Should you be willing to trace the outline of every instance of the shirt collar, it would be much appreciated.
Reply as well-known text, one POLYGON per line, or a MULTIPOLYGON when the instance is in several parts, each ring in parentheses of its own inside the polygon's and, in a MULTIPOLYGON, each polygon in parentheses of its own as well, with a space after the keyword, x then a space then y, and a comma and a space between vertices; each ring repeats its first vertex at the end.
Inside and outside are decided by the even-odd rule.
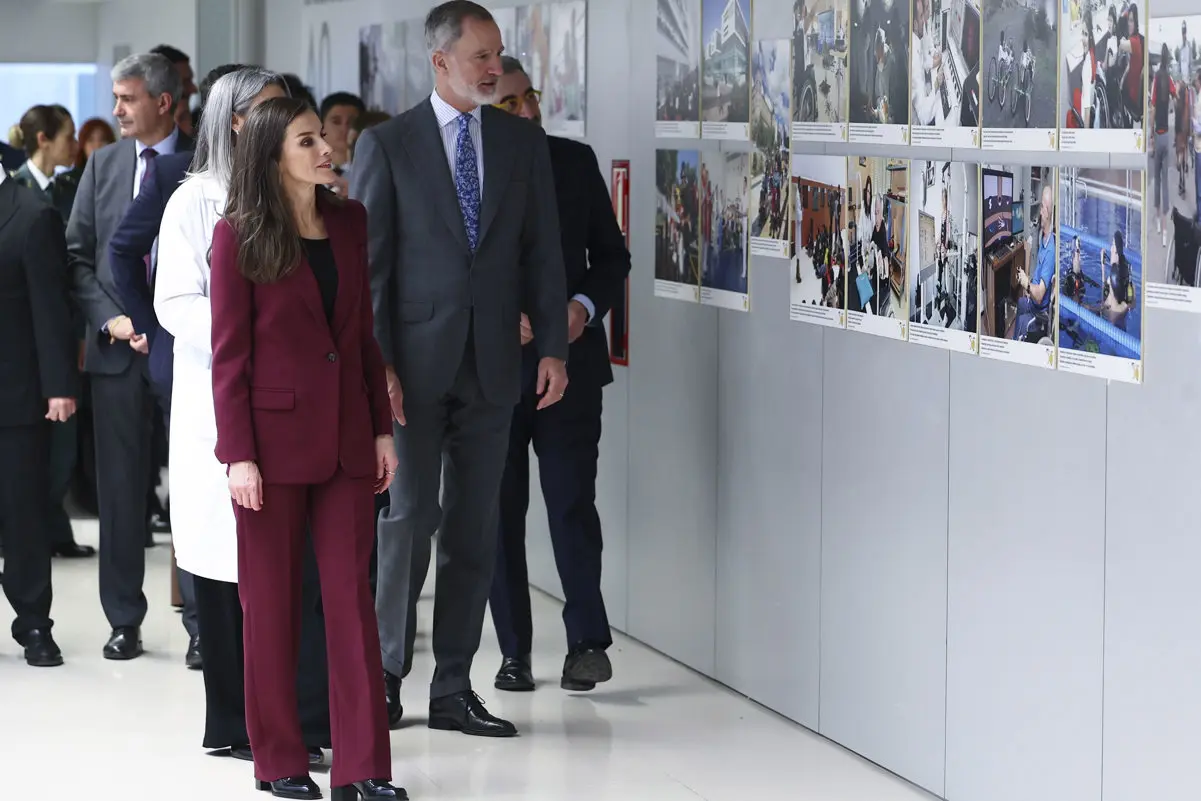
POLYGON ((8 177, 7 173, 4 169, 0 168, 0 185, 2 185, 8 177))
MULTIPOLYGON (((443 100, 435 89, 430 98, 440 129, 456 122, 462 113, 443 100)), ((468 113, 474 118, 477 123, 481 122, 481 107, 478 106, 468 113)))
POLYGON ((51 182, 52 178, 45 175, 36 165, 31 158, 26 161, 28 170, 38 185, 40 189, 45 190, 51 182))
POLYGON ((135 140, 136 152, 137 157, 140 158, 143 152, 149 148, 153 148, 157 155, 167 155, 176 152, 179 135, 179 130, 176 126, 166 138, 155 144, 149 145, 144 144, 139 140, 135 140))

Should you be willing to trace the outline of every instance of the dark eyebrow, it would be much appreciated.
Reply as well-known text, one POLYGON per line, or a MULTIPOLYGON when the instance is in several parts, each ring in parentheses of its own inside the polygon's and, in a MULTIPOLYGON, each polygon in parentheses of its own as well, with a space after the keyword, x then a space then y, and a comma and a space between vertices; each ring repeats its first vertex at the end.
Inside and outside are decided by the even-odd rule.
POLYGON ((507 102, 511 100, 517 100, 517 95, 511 93, 501 98, 498 102, 502 104, 507 102))
POLYGON ((301 138, 307 136, 312 136, 317 135, 312 131, 306 131, 297 134, 295 138, 301 138))

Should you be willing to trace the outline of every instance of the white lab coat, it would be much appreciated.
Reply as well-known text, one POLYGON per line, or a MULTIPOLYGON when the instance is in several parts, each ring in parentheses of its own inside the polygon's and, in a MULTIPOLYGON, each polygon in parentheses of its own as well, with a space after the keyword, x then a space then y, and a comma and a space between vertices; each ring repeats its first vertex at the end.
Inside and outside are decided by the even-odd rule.
POLYGON ((225 208, 227 192, 214 177, 196 176, 184 180, 167 204, 160 229, 154 305, 161 326, 174 336, 173 381, 170 422, 169 485, 173 541, 178 565, 187 572, 210 579, 233 583, 237 581, 237 550, 235 525, 225 467, 215 458, 216 430, 211 368, 211 324, 209 251, 214 229, 225 208))

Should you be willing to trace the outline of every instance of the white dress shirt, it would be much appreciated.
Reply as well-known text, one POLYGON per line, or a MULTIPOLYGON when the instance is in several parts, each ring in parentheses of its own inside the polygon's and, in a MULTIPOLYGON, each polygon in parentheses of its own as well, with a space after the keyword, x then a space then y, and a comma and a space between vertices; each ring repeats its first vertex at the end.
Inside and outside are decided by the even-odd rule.
POLYGON ((149 148, 153 148, 158 156, 171 154, 176 152, 179 134, 179 130, 176 126, 165 139, 153 145, 146 145, 135 139, 135 151, 136 155, 135 170, 135 179, 133 189, 133 197, 138 196, 146 168, 146 161, 142 156, 143 152, 149 148))
POLYGON ((30 173, 41 190, 45 191, 53 179, 45 175, 36 165, 32 159, 27 159, 26 164, 30 173))

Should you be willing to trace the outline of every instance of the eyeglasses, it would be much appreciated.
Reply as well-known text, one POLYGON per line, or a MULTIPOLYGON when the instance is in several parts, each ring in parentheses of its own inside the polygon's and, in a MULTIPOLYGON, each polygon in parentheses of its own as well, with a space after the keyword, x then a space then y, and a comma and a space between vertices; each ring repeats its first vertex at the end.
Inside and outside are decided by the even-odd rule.
POLYGON ((510 96, 505 98, 499 102, 492 105, 511 114, 519 113, 526 103, 540 103, 542 92, 531 88, 525 92, 523 96, 510 96))

